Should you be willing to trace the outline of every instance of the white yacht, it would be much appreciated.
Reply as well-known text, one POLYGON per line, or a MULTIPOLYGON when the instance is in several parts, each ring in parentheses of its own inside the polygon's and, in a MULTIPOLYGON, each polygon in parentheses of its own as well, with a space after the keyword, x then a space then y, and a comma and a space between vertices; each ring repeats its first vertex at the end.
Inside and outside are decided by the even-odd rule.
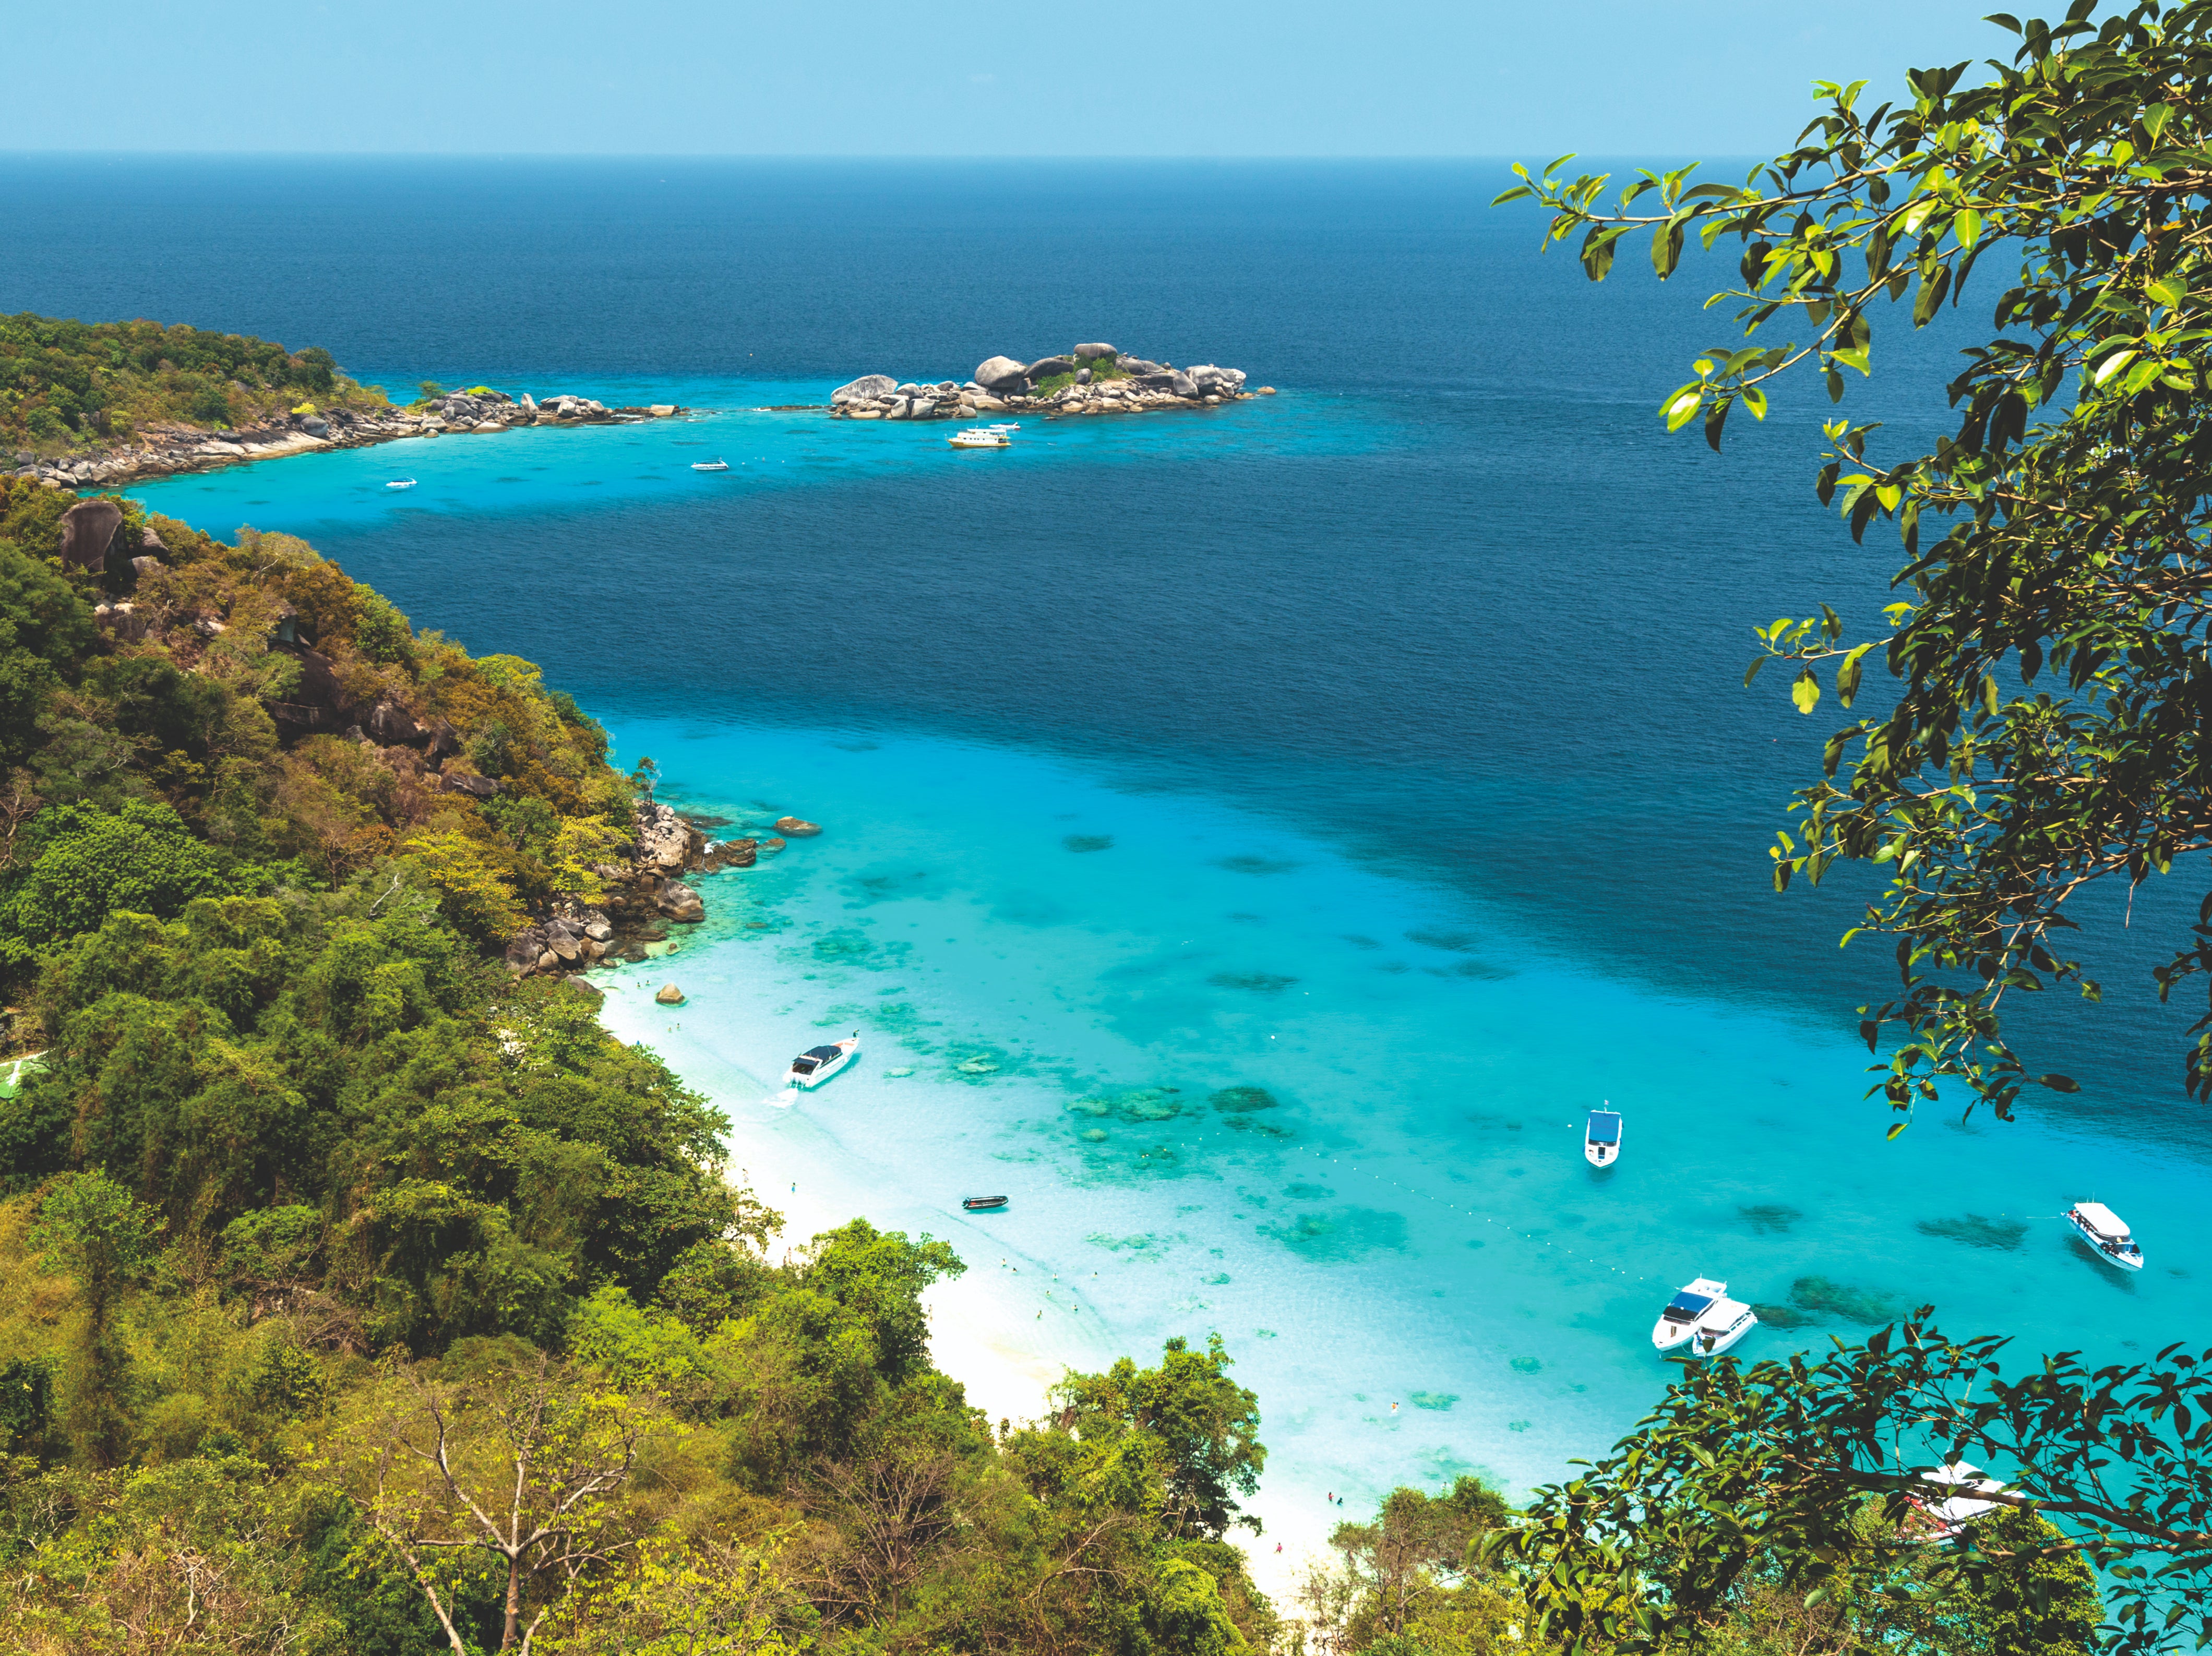
POLYGON ((2075 1204, 2065 1216, 2068 1223, 2098 1253, 2100 1259, 2118 1269, 2130 1271, 2142 1271, 2144 1262, 2142 1250, 2133 1239, 2124 1222, 2101 1203, 2085 1201, 2075 1204))
POLYGON ((1620 1154, 1622 1132, 1622 1118, 1620 1113, 1604 1108, 1589 1112, 1586 1126, 1584 1152, 1586 1161, 1592 1166, 1601 1168, 1612 1165, 1620 1154))
POLYGON ((1720 1356, 1736 1345, 1759 1323, 1755 1313, 1748 1305, 1723 1297, 1715 1299, 1698 1319, 1689 1344, 1690 1356, 1707 1357, 1720 1356))
POLYGON ((1955 1538, 1972 1520, 1996 1508, 1998 1503, 1981 1497, 1987 1494, 2003 1493, 2006 1485, 1983 1477, 1981 1469, 1964 1462, 1936 1469, 1923 1475, 1923 1481, 1932 1487, 1926 1495, 1912 1498, 1912 1505, 1942 1539, 1955 1538))
POLYGON ((1727 1289, 1726 1282, 1698 1277, 1678 1291, 1662 1313, 1652 1331, 1652 1342, 1656 1349, 1664 1352, 1686 1344, 1711 1307, 1725 1301, 1727 1289))
POLYGON ((965 449, 994 449, 1011 447, 1011 438, 1007 431, 994 428, 966 428, 953 433, 948 440, 952 447, 965 449))
POLYGON ((416 486, 416 480, 410 477, 389 480, 386 486, 389 489, 407 489, 416 486))
POLYGON ((708 462, 692 463, 690 469, 696 472, 725 472, 731 469, 726 460, 720 458, 708 462))
POLYGON ((856 1055, 860 1042, 858 1030, 852 1037, 832 1045, 812 1047, 793 1060, 786 1077, 788 1085, 806 1089, 817 1086, 848 1065, 856 1055))

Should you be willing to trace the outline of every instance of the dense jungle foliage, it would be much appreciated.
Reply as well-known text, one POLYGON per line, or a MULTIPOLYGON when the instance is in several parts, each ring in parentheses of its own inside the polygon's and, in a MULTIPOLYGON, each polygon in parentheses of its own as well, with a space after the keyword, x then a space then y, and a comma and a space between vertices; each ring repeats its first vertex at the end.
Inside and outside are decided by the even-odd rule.
POLYGON ((82 444, 127 440, 137 422, 161 422, 216 428, 240 426, 308 403, 319 408, 383 406, 382 391, 361 386, 339 372, 330 353, 316 347, 293 353, 270 341, 144 321, 93 324, 25 313, 0 317, 0 449, 51 457, 82 444))
POLYGON ((58 557, 68 493, 0 484, 0 954, 15 1046, 43 1056, 0 1100, 0 1647, 37 1653, 915 1649, 1235 1653, 1270 1644, 1276 1624, 1224 1538, 1262 1465, 1255 1405, 1217 1345, 1069 1380, 1048 1423, 994 1431, 929 1363, 922 1289, 963 1268, 947 1245, 853 1224, 771 1258, 778 1219, 721 1176, 722 1117, 650 1054, 605 1034, 589 995, 553 980, 515 981, 487 954, 519 917, 567 895, 591 900, 633 806, 598 727, 515 658, 471 658, 294 539, 246 531, 228 545, 129 504, 104 567, 76 570, 58 557), (488 799, 447 783, 495 779, 488 799))

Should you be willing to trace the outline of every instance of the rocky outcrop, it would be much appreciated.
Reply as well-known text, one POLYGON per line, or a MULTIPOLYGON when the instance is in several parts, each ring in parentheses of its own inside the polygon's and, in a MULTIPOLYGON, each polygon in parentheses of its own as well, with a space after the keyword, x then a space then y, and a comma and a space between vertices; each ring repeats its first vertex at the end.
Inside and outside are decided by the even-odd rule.
POLYGON ((783 849, 784 839, 711 840, 701 824, 715 825, 717 818, 689 819, 665 804, 647 801, 635 807, 633 840, 623 852, 624 860, 593 867, 606 892, 599 907, 582 907, 565 899, 554 914, 515 934, 505 950, 506 965, 515 976, 574 973, 611 958, 637 961, 649 957, 646 945, 667 940, 670 926, 698 925, 706 919, 706 903, 690 877, 752 867, 762 852, 783 849))
POLYGON ((1024 364, 1010 357, 1000 355, 988 358, 977 367, 972 382, 984 390, 994 393, 1018 392, 1027 389, 1028 380, 1024 364))
POLYGON ((817 824, 795 816, 786 816, 776 820, 775 826, 780 834, 789 838, 806 838, 819 835, 823 830, 817 824))
POLYGON ((65 566, 90 571, 102 568, 124 516, 118 506, 106 500, 84 500, 68 508, 61 520, 61 556, 65 566))
POLYGON ((832 391, 830 411, 834 418, 864 420, 973 419, 981 415, 1018 409, 1051 416, 1134 413, 1170 409, 1204 408, 1274 393, 1271 386, 1248 392, 1245 372, 1208 364, 1185 370, 1123 352, 1103 342, 1077 345, 1070 354, 1048 355, 1027 361, 1003 355, 987 359, 963 385, 947 381, 892 383, 889 375, 870 373, 832 391), (1040 382, 1073 379, 1045 396, 1035 394, 1040 382))
POLYGON ((890 376, 883 374, 866 374, 832 391, 830 401, 833 406, 851 403, 869 403, 878 398, 890 396, 897 391, 897 382, 890 376))
POLYGON ((671 881, 664 883, 653 895, 655 907, 668 919, 683 924, 696 924, 703 921, 705 916, 703 902, 693 889, 680 882, 671 881))
POLYGON ((611 408, 592 398, 564 393, 534 401, 526 392, 519 402, 502 392, 482 391, 451 393, 421 409, 336 409, 276 416, 248 428, 204 428, 155 422, 137 426, 129 439, 49 458, 20 454, 12 469, 0 456, 0 474, 32 478, 55 488, 90 488, 335 447, 349 447, 448 433, 497 433, 520 426, 633 422, 680 415, 687 411, 673 404, 611 408))
POLYGON ((681 989, 672 983, 664 986, 655 995, 657 1004, 671 1006, 679 1006, 685 1003, 686 998, 681 989))

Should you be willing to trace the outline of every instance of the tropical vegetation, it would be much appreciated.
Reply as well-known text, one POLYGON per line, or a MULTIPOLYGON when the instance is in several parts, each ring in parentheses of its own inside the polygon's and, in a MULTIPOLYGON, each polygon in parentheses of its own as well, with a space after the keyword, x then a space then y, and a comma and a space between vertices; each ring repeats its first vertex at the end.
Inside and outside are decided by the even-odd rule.
POLYGON ((963 1268, 947 1244, 852 1222, 797 1247, 771 1247, 781 1221, 723 1175, 723 1117, 647 1051, 613 1040, 574 983, 511 977, 493 953, 522 917, 593 895, 632 824, 632 785, 607 764, 605 733, 520 658, 469 656, 290 537, 244 531, 229 544, 116 500, 122 522, 101 563, 61 557, 68 492, 0 482, 0 969, 16 1050, 39 1053, 0 1094, 0 1647, 32 1653, 937 1650, 1105 1651, 1227 1656, 1272 1644, 1278 1623, 1225 1538, 1264 1464, 1256 1404, 1218 1342, 1066 1380, 1043 1423, 992 1427, 929 1362, 922 1290, 963 1268))
POLYGON ((218 429, 246 425, 275 414, 339 407, 383 407, 383 392, 360 385, 339 371, 330 353, 316 346, 296 352, 262 339, 144 321, 92 324, 26 313, 0 317, 0 449, 46 458, 77 446, 127 440, 137 424, 160 422, 218 429))

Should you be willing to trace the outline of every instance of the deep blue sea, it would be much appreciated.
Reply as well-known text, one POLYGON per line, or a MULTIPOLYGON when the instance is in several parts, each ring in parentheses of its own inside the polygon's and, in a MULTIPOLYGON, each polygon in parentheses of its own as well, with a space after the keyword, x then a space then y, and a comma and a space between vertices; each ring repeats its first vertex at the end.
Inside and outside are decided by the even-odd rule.
MULTIPOLYGON (((421 379, 698 407, 686 422, 417 442, 180 478, 139 491, 155 508, 225 534, 244 523, 305 535, 428 627, 542 663, 686 802, 744 822, 797 811, 828 828, 755 870, 708 881, 709 923, 669 957, 607 975, 611 1024, 656 1046, 733 1114, 732 1162, 803 1219, 853 1212, 953 1237, 974 1268, 941 1301, 940 1352, 996 1414, 1057 1367, 1218 1329, 1261 1399, 1273 1457, 1261 1507, 1288 1557, 1391 1483, 1479 1466, 1521 1490, 1611 1443, 1665 1383, 1645 1335, 1667 1289, 1695 1273, 1728 1277, 1739 1298, 1815 1307, 1743 1348, 1772 1356, 1930 1299, 1950 1326, 2118 1357, 2189 1335, 2209 1306, 2187 1264, 2212 1236, 2201 1193, 2210 1134, 2178 1087, 2189 1009, 2156 1007, 2143 973, 2183 901, 2146 892, 2127 933, 2093 927, 2108 1004, 2039 1019, 2034 1057, 2085 1081, 2078 1098, 2030 1100, 2016 1124, 1928 1117, 1893 1144, 1866 1086, 1853 1009, 1889 990, 1887 950, 1835 948, 1863 885, 1772 895, 1764 852, 1832 723, 1796 713, 1778 678, 1742 687, 1752 628, 1825 601, 1871 625, 1898 549, 1880 529, 1858 548, 1811 496, 1827 403, 1808 385, 1715 456, 1653 411, 1729 323, 1700 306, 1720 262, 1656 285, 1634 258, 1597 288, 1522 215, 1488 209, 1503 169, 1483 165, 301 161, 1 161, 0 310, 180 320, 328 347, 352 373, 404 394, 421 379), (866 371, 934 379, 1094 338, 1169 361, 1234 365, 1281 394, 1200 415, 1029 423, 1008 453, 952 454, 937 428, 775 412, 866 371), (2094 1194, 2130 1218, 2153 1263, 2124 1281, 2088 1259, 2055 1216, 2094 1194), (793 1109, 765 1101, 793 1050, 859 1028, 863 1062, 793 1109), (1577 1154, 1581 1113, 1607 1099, 1627 1117, 1622 1165, 1593 1176, 1577 1154), (1015 1199, 988 1222, 957 1205, 985 1186, 1015 1199), (648 998, 672 980, 691 998, 672 1015, 648 998)), ((1879 379, 1846 405, 1917 445, 1940 429, 1953 323, 1917 341, 1877 331, 1879 379)))

